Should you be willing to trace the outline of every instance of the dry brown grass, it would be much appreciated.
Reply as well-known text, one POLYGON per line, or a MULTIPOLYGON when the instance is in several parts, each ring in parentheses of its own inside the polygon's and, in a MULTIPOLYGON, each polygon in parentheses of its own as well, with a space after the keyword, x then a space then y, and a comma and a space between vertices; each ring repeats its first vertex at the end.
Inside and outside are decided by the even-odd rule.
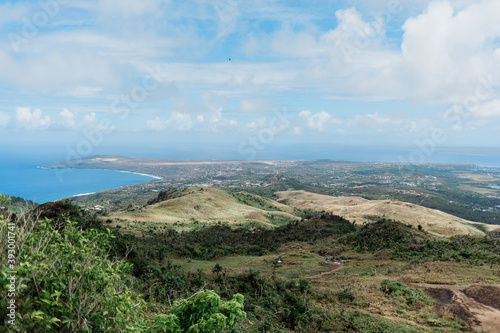
POLYGON ((357 223, 370 223, 374 221, 371 217, 379 216, 377 217, 395 220, 415 226, 421 225, 425 230, 435 234, 445 236, 464 235, 468 234, 473 235, 484 235, 484 233, 473 225, 486 225, 479 223, 465 220, 438 210, 428 208, 409 203, 393 200, 368 200, 358 197, 335 197, 302 191, 284 191, 282 192, 277 192, 281 202, 286 203, 292 206, 302 208, 310 208, 318 210, 325 210, 341 216, 357 223))
POLYGON ((487 283, 500 283, 500 272, 494 269, 490 269, 489 266, 475 266, 453 262, 438 262, 432 262, 420 264, 413 266, 404 274, 399 277, 403 282, 408 283, 448 284, 464 284, 487 283))

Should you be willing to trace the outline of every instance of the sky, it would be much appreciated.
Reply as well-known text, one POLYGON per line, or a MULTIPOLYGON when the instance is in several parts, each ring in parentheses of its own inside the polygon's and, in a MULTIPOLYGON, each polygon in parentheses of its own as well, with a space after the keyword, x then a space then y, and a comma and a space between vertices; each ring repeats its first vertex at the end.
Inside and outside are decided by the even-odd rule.
POLYGON ((249 159, 274 149, 293 149, 294 145, 367 146, 415 147, 424 152, 443 147, 499 147, 500 109, 500 0, 383 1, 333 0, 300 1, 184 0, 41 0, 41 1, 0 1, 0 134, 10 145, 22 147, 55 147, 72 159, 101 153, 126 152, 126 148, 207 151, 227 151, 249 159))

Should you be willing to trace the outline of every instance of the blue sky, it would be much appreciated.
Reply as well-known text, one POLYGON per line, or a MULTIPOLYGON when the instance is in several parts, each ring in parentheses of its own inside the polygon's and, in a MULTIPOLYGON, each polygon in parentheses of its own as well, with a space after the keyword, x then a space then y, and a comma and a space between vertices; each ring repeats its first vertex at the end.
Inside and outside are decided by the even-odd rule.
POLYGON ((142 146, 157 149, 225 150, 238 153, 245 158, 289 144, 324 144, 344 146, 395 146, 416 147, 428 142, 437 147, 476 146, 498 147, 500 124, 500 23, 500 2, 492 0, 415 1, 403 0, 373 1, 273 1, 216 0, 212 1, 143 0, 102 1, 43 0, 41 1, 0 1, 0 134, 20 146, 56 146, 70 155, 85 155, 142 146))

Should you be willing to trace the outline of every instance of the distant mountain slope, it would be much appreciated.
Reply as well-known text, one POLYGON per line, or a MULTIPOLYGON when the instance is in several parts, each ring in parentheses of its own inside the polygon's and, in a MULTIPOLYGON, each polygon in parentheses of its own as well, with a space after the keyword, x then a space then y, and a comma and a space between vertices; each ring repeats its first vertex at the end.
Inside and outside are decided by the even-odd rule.
POLYGON ((284 210, 294 210, 284 205, 254 195, 240 194, 232 195, 222 190, 210 188, 187 188, 175 194, 171 198, 154 204, 139 208, 133 208, 113 214, 112 217, 132 221, 141 221, 149 223, 188 223, 201 222, 208 223, 227 222, 231 224, 250 224, 271 227, 283 224, 300 219, 284 210), (262 208, 255 207, 258 203, 262 208))
POLYGON ((488 225, 465 220, 438 210, 428 208, 409 203, 393 200, 368 200, 358 197, 335 197, 302 191, 284 191, 276 193, 280 198, 279 202, 299 208, 310 208, 318 210, 324 210, 351 220, 356 220, 357 223, 369 222, 373 222, 381 218, 396 220, 415 226, 421 225, 423 229, 433 233, 446 236, 461 235, 482 235, 486 234, 481 230, 490 230, 488 225))

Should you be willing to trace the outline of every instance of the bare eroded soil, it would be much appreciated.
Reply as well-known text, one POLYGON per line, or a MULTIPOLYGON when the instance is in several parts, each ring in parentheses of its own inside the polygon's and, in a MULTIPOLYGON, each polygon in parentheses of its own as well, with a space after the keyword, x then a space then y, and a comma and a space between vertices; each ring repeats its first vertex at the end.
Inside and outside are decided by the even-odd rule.
POLYGON ((411 284, 412 287, 420 288, 437 302, 436 311, 439 315, 449 315, 462 320, 469 324, 471 328, 477 331, 486 330, 493 333, 500 333, 500 285, 445 285, 423 284, 411 284))

